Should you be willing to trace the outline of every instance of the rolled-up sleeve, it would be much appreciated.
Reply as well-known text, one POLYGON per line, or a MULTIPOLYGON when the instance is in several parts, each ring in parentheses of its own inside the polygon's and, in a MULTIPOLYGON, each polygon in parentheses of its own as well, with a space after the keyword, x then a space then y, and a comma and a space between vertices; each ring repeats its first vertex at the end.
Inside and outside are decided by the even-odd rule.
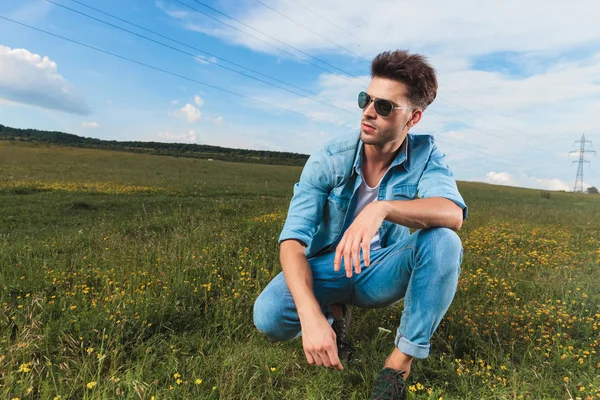
POLYGON ((431 152, 418 186, 418 195, 420 198, 441 197, 451 200, 463 210, 463 220, 467 218, 468 214, 468 209, 463 199, 458 190, 454 176, 447 164, 445 160, 445 155, 437 147, 432 136, 432 150, 431 152))
POLYGON ((331 190, 331 185, 333 174, 331 161, 324 147, 319 147, 309 158, 305 165, 301 174, 299 182, 294 185, 293 194, 284 226, 279 238, 279 243, 289 239, 296 239, 302 241, 308 248, 322 221, 324 205, 331 190))

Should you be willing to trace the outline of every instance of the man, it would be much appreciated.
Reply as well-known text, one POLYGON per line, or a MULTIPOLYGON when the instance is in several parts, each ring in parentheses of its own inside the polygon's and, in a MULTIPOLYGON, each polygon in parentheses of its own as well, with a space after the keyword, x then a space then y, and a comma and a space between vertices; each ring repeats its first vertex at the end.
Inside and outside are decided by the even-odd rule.
POLYGON ((429 353, 429 341, 451 303, 455 293, 462 259, 462 245, 457 233, 467 215, 467 207, 458 191, 454 178, 432 136, 407 133, 421 120, 424 109, 436 98, 437 80, 435 71, 422 56, 404 51, 383 52, 372 61, 371 72, 372 79, 366 91, 359 94, 358 101, 362 114, 360 137, 334 139, 320 148, 309 158, 296 185, 285 224, 280 236, 280 259, 283 271, 272 280, 257 299, 254 308, 254 322, 257 328, 273 340, 287 340, 301 335, 306 358, 309 363, 342 370, 339 354, 345 359, 351 349, 345 338, 350 305, 366 308, 384 307, 404 299, 404 309, 392 351, 375 381, 372 399, 404 399, 405 380, 409 375, 413 358, 426 358, 429 353), (408 228, 417 229, 412 235, 408 228))

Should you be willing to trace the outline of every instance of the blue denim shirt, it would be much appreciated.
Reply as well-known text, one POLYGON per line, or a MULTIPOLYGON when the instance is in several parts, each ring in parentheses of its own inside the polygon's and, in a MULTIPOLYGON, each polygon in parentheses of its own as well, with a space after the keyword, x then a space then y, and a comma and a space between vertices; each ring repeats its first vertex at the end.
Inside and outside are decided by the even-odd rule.
MULTIPOLYGON (((363 145, 359 135, 335 138, 317 149, 310 157, 304 167, 299 180, 295 185, 286 220, 278 242, 290 239, 298 239, 306 245, 306 257, 310 258, 335 249, 351 222, 352 212, 356 204, 358 189, 362 181, 362 170, 361 166, 363 145)), ((467 218, 468 210, 457 188, 453 175, 445 161, 445 156, 437 147, 432 135, 415 135, 409 133, 392 163, 381 181, 378 193, 378 200, 411 200, 416 198, 441 197, 450 199, 463 209, 463 219, 467 218)), ((384 220, 379 230, 381 248, 386 247, 407 237, 410 233, 407 227, 384 220)))

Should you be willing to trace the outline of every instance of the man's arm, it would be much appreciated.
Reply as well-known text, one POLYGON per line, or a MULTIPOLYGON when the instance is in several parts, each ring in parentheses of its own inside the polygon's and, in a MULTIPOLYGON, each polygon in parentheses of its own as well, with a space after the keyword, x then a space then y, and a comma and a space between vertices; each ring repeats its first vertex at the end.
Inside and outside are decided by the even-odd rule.
POLYGON ((280 260, 287 285, 295 303, 301 325, 303 345, 308 363, 329 367, 334 367, 342 371, 343 367, 337 354, 336 339, 335 334, 324 315, 314 295, 312 280, 312 271, 305 254, 305 247, 297 240, 284 240, 280 246, 280 260))
POLYGON ((462 227, 463 219, 463 209, 452 201, 445 198, 437 197, 403 201, 399 200, 383 201, 374 203, 376 206, 381 207, 385 220, 411 228, 418 229, 422 229, 432 227, 446 227, 451 229, 457 231, 462 227))
POLYGON ((376 201, 367 205, 356 218, 344 234, 336 249, 336 254, 334 260, 334 268, 337 272, 341 267, 341 260, 344 259, 344 268, 348 277, 352 277, 352 265, 357 273, 361 273, 360 260, 361 249, 366 266, 370 266, 370 242, 380 227, 384 220, 403 225, 411 228, 420 229, 432 227, 445 227, 455 230, 461 229, 463 218, 463 209, 451 200, 437 197, 423 199, 405 200, 376 201))
POLYGON ((294 194, 291 201, 287 218, 279 238, 280 246, 280 259, 285 279, 296 306, 301 325, 303 346, 307 360, 311 364, 321 365, 343 369, 338 357, 335 334, 322 312, 314 294, 313 287, 312 270, 306 256, 305 247, 309 247, 322 220, 323 210, 332 185, 333 167, 324 148, 319 148, 308 160, 303 170, 299 181, 294 188, 294 194))

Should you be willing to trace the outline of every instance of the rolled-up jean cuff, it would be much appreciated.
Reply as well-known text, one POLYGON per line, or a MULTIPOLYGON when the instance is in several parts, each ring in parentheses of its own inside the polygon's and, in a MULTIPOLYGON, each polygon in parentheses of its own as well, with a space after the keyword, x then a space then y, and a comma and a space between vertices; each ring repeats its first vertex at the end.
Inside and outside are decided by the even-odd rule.
POLYGON ((429 354, 430 348, 429 344, 425 345, 421 345, 413 343, 408 340, 404 337, 398 334, 395 340, 395 344, 402 353, 412 356, 416 358, 427 358, 429 354))

